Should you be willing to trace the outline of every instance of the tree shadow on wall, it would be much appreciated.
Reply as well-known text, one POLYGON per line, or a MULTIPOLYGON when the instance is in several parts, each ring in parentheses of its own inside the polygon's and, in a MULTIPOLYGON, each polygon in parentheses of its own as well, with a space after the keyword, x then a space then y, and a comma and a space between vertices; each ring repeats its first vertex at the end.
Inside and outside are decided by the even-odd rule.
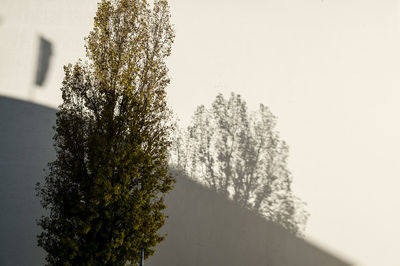
POLYGON ((291 189, 292 177, 287 165, 288 155, 288 145, 279 136, 278 132, 275 128, 276 118, 267 107, 261 104, 256 112, 249 112, 246 103, 240 95, 232 93, 229 98, 224 98, 222 94, 218 95, 210 107, 199 106, 195 112, 191 123, 187 130, 179 133, 175 139, 171 153, 171 164, 185 171, 188 175, 235 202, 239 205, 260 214, 267 219, 280 224, 288 230, 296 234, 301 235, 304 229, 308 215, 304 208, 304 203, 293 194, 291 189))

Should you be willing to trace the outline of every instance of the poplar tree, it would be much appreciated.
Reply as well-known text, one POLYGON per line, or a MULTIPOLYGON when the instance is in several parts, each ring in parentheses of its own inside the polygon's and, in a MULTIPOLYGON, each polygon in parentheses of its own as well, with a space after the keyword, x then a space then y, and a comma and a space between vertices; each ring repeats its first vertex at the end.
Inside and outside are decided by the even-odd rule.
POLYGON ((38 221, 43 230, 38 237, 38 245, 47 251, 47 265, 137 265, 142 247, 146 258, 154 253, 154 247, 165 237, 158 233, 166 218, 162 210, 166 208, 164 201, 165 193, 172 189, 174 178, 169 174, 167 164, 167 151, 170 145, 170 135, 172 128, 170 121, 170 111, 167 106, 165 89, 169 82, 165 60, 170 55, 174 34, 170 21, 168 1, 158 0, 150 4, 143 0, 104 0, 99 3, 92 30, 86 39, 87 61, 65 66, 65 75, 62 85, 62 103, 57 114, 54 141, 57 158, 50 164, 43 183, 37 185, 37 193, 47 214, 38 221))

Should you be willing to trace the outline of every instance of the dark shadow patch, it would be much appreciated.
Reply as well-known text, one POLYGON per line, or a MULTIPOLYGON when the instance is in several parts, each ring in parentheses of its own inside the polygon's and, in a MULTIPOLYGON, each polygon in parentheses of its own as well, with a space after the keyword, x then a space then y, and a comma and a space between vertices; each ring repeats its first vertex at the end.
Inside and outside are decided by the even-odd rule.
POLYGON ((201 266, 205 265, 254 266, 266 265, 271 266, 348 266, 352 264, 320 248, 304 239, 297 237, 279 225, 268 221, 256 213, 241 207, 236 203, 211 189, 200 184, 189 178, 182 171, 171 169, 171 173, 176 179, 175 188, 166 196, 166 214, 169 218, 160 232, 167 234, 166 239, 157 246, 155 254, 146 261, 146 265, 151 266, 163 265, 167 266, 186 265, 201 266))
POLYGON ((35 84, 38 86, 42 86, 44 83, 46 79, 47 73, 50 65, 51 57, 53 53, 52 43, 43 37, 41 35, 40 40, 40 41, 38 57, 36 71, 35 84))
POLYGON ((0 96, 0 240, 0 265, 5 266, 35 266, 44 265, 45 252, 37 246, 36 235, 40 232, 40 228, 36 225, 36 220, 44 213, 35 194, 35 185, 38 181, 42 182, 44 174, 42 169, 46 167, 47 163, 55 159, 55 152, 52 146, 54 131, 52 127, 55 123, 57 110, 28 102, 0 96))

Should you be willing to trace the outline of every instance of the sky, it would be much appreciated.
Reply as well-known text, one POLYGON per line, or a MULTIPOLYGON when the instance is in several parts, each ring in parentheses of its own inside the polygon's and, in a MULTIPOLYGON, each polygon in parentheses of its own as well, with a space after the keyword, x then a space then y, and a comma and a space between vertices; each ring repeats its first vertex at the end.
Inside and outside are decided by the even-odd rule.
MULTIPOLYGON (((219 92, 227 95, 231 92, 240 93, 253 111, 261 103, 266 104, 277 117, 280 136, 290 145, 289 166, 293 176, 293 188, 296 195, 306 202, 310 216, 305 234, 308 240, 359 266, 399 266, 397 251, 400 234, 400 192, 400 159, 398 155, 400 148, 400 129, 398 116, 400 112, 400 2, 396 0, 302 0, 229 0, 170 0, 172 20, 175 25, 176 35, 172 56, 168 60, 171 82, 168 92, 169 104, 184 125, 188 124, 196 107, 201 104, 209 105, 219 92)), ((0 0, 0 36, 4 41, 0 41, 0 94, 56 107, 61 101, 59 90, 63 76, 62 66, 84 56, 83 39, 90 31, 97 1, 46 0, 34 1, 0 0), (39 35, 53 42, 54 53, 45 86, 37 88, 33 83, 39 35)))

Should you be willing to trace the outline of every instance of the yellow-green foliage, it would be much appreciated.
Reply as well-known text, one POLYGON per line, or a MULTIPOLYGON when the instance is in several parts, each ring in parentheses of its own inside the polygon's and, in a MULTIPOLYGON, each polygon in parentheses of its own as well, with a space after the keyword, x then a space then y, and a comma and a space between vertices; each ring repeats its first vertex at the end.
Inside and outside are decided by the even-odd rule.
POLYGON ((170 112, 166 105, 165 89, 169 82, 165 60, 170 55, 174 34, 171 24, 167 1, 156 1, 150 4, 143 0, 104 0, 99 3, 94 23, 94 28, 86 39, 86 49, 88 61, 66 66, 62 90, 63 102, 57 115, 55 142, 57 157, 55 161, 50 163, 44 184, 38 184, 37 191, 43 207, 49 210, 48 215, 38 222, 44 231, 38 236, 38 245, 47 250, 47 265, 116 265, 137 264, 141 247, 147 257, 153 254, 155 245, 164 238, 157 232, 166 219, 162 212, 165 207, 163 195, 172 188, 174 180, 168 173, 166 153, 170 143, 170 112))

